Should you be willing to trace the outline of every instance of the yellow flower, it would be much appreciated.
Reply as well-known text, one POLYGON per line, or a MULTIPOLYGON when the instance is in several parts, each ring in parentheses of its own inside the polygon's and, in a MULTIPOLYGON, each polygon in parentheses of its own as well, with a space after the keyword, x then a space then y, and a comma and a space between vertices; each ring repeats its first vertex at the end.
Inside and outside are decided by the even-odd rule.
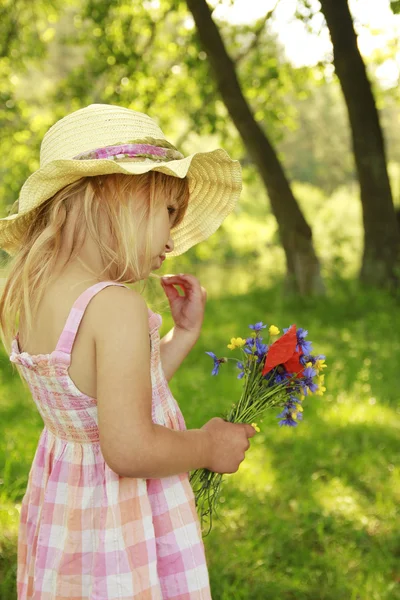
POLYGON ((301 394, 299 397, 300 401, 303 401, 305 399, 305 395, 301 394))
POLYGON ((302 406, 298 404, 296 406, 296 410, 299 412, 303 412, 304 410, 302 406))
POLYGON ((269 333, 271 336, 275 336, 280 334, 280 332, 279 328, 274 325, 271 325, 269 328, 269 333))
POLYGON ((260 428, 257 425, 257 423, 252 423, 251 426, 258 432, 260 432, 260 428))
POLYGON ((325 363, 325 359, 317 359, 314 366, 315 368, 318 372, 327 367, 327 366, 325 363))
POLYGON ((311 362, 307 362, 306 365, 306 367, 312 367, 312 363, 311 362))
POLYGON ((296 412, 292 412, 291 415, 291 416, 293 420, 296 420, 297 416, 297 413, 296 412))
POLYGON ((325 387, 321 385, 317 391, 314 393, 317 395, 322 396, 326 390, 326 387, 325 387))
MULTIPOLYGON (((309 388, 308 389, 308 395, 310 396, 314 394, 317 395, 322 396, 324 392, 325 390, 326 392, 326 387, 324 387, 324 380, 325 376, 323 373, 322 375, 318 375, 317 374, 315 383, 320 387, 317 388, 319 389, 314 392, 309 388)), ((300 396, 300 400, 304 399, 304 396, 300 396)))
POLYGON ((228 348, 232 350, 236 348, 242 347, 242 346, 246 344, 246 340, 243 339, 239 337, 237 338, 231 338, 231 343, 227 345, 228 348))

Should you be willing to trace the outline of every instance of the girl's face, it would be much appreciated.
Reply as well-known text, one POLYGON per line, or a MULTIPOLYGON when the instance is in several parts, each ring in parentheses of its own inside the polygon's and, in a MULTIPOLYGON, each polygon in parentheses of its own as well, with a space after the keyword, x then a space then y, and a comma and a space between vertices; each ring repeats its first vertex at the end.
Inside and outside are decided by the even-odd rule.
POLYGON ((153 269, 159 269, 163 262, 163 257, 174 249, 174 244, 170 232, 174 224, 178 212, 176 203, 172 200, 168 200, 163 203, 157 208, 154 216, 153 235, 153 269))

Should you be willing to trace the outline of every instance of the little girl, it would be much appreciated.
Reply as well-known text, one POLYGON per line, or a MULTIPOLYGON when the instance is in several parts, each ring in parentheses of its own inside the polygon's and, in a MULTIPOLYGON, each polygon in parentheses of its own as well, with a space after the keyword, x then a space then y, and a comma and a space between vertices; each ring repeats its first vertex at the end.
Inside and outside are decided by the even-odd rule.
POLYGON ((16 212, 0 220, 0 246, 12 256, 0 302, 1 339, 29 390, 44 422, 22 503, 18 541, 17 591, 19 600, 160 600, 205 600, 211 597, 204 545, 189 476, 191 470, 204 467, 219 473, 233 473, 239 468, 255 432, 250 425, 229 423, 214 417, 199 429, 187 429, 182 413, 167 384, 198 338, 204 315, 206 292, 194 275, 179 274, 162 282, 175 325, 160 341, 159 330, 163 317, 149 309, 142 295, 127 284, 146 280, 167 256, 177 256, 213 233, 235 206, 241 190, 240 165, 221 149, 184 156, 167 140, 158 125, 147 115, 117 106, 94 104, 68 115, 50 128, 41 145, 40 168, 28 178, 21 190, 16 212))

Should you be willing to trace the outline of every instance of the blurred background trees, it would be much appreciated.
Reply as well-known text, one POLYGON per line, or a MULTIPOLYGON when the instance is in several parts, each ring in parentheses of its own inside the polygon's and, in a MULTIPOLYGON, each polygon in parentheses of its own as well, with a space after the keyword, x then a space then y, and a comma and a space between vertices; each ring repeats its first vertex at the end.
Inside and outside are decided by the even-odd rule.
POLYGON ((400 231, 396 222, 395 213, 387 168, 383 136, 376 104, 363 60, 357 45, 357 40, 347 0, 321 0, 321 9, 328 25, 333 46, 335 70, 340 81, 347 107, 352 134, 354 156, 360 185, 363 214, 364 236, 364 249, 361 276, 366 283, 385 284, 388 280, 399 281, 400 241, 400 231))
MULTIPOLYGON (((398 49, 394 40, 367 64, 357 49, 357 40, 346 0, 321 2, 298 0, 294 17, 314 35, 329 26, 334 51, 313 64, 297 66, 288 58, 272 24, 282 0, 268 3, 264 15, 252 22, 234 22, 217 16, 218 8, 234 6, 234 0, 222 0, 211 3, 176 0, 149 0, 140 3, 129 0, 67 0, 63 3, 42 1, 32 3, 5 0, 0 10, 0 113, 2 156, 0 171, 0 204, 4 214, 10 209, 25 178, 38 166, 40 140, 48 127, 60 116, 93 102, 118 103, 148 113, 159 122, 169 139, 187 153, 221 145, 242 162, 245 186, 240 205, 215 236, 180 259, 185 263, 201 262, 258 261, 261 269, 285 278, 289 288, 304 293, 322 292, 324 279, 331 274, 360 277, 365 284, 392 286, 398 281, 400 233, 394 215, 399 202, 399 106, 395 83, 384 87, 376 74, 383 65, 396 60, 398 49), (357 67, 363 75, 363 85, 343 86, 343 78, 355 82, 357 67), (347 15, 348 27, 335 30, 335 18, 347 15), (355 62, 346 62, 350 47, 354 50, 355 62), (387 158, 392 176, 392 192, 387 174, 387 158), (386 137, 387 157, 385 151, 381 126, 386 137), (330 219, 332 205, 338 214, 330 219), (361 203, 357 206, 359 180, 361 203), (366 112, 372 115, 367 126, 366 112)), ((391 2, 393 12, 399 9, 397 2, 391 2)))

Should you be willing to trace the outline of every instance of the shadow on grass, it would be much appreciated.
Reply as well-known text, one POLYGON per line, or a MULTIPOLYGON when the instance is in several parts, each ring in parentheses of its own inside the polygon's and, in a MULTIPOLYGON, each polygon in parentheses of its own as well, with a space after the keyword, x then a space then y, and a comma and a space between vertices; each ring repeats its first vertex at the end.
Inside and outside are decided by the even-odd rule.
MULTIPOLYGON (((244 594, 231 597, 258 599, 319 599, 356 598, 363 600, 368 598, 391 599, 399 598, 400 548, 398 501, 386 462, 398 452, 398 435, 379 426, 354 424, 346 427, 321 427, 321 423, 313 423, 304 436, 296 436, 297 431, 274 433, 271 427, 257 440, 257 451, 254 461, 260 464, 262 453, 268 456, 268 468, 272 473, 268 479, 273 484, 267 484, 254 465, 227 478, 222 494, 219 516, 210 535, 205 538, 206 549, 211 557, 212 588, 217 598, 224 597, 228 585, 244 594), (386 450, 384 455, 379 449, 383 443, 386 450), (224 553, 223 548, 233 549, 224 553)), ((252 448, 247 455, 252 463, 252 448)))

